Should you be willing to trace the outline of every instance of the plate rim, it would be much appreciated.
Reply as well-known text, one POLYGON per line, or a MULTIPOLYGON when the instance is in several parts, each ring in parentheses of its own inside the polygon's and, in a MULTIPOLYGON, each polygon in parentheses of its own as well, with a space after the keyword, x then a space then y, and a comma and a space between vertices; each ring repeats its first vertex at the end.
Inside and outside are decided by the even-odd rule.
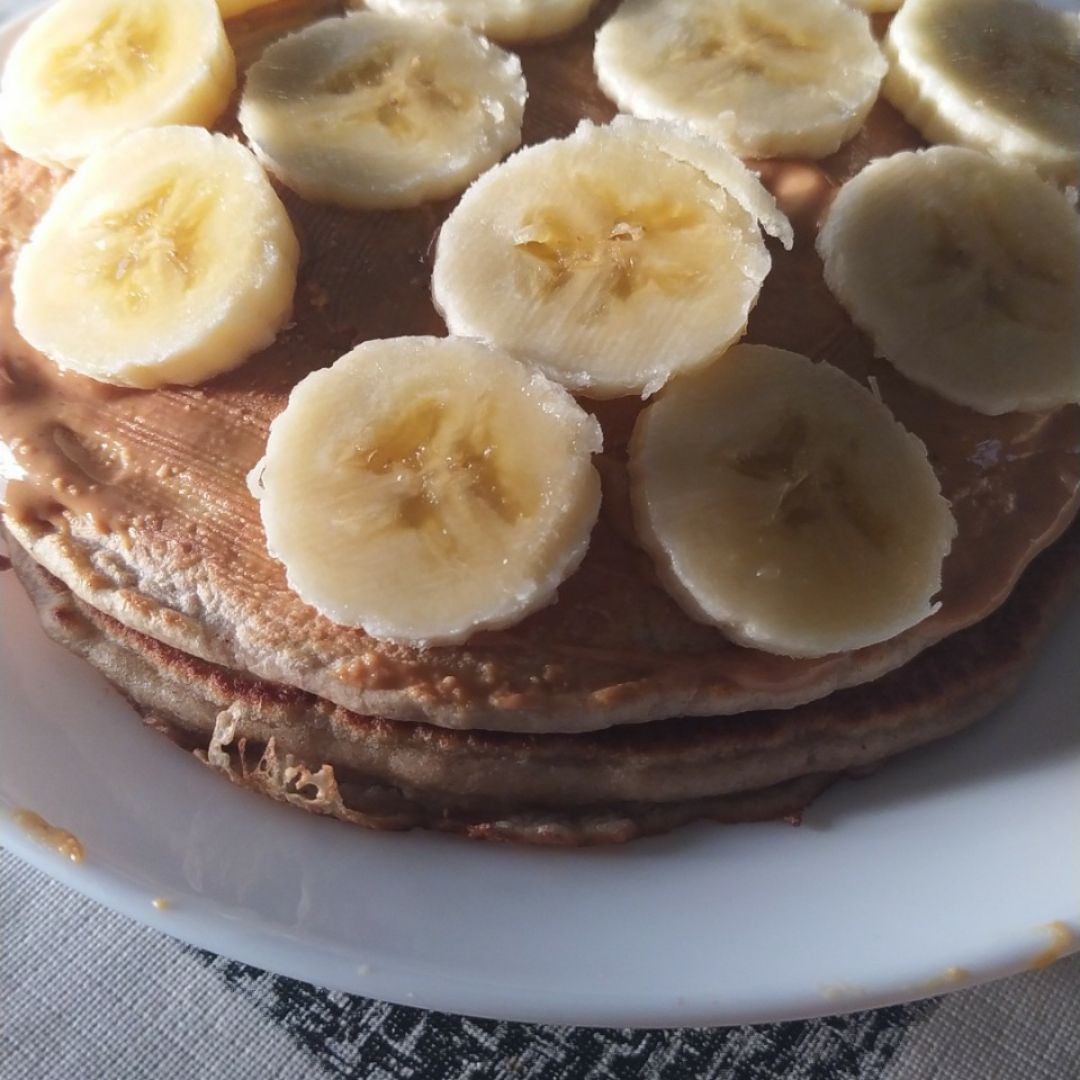
MULTIPOLYGON (((690 989, 672 999, 651 993, 648 987, 623 987, 602 1001, 591 991, 574 997, 507 981, 499 983, 473 973, 461 975, 405 963, 396 965, 393 956, 370 955, 370 964, 355 965, 355 956, 335 962, 329 943, 297 940, 269 921, 252 918, 251 912, 206 896, 163 889, 175 901, 167 911, 156 911, 151 902, 164 891, 159 885, 90 858, 77 866, 33 839, 12 820, 18 804, 0 776, 0 847, 62 884, 140 924, 190 945, 257 968, 330 989, 406 1006, 502 1021, 621 1028, 712 1027, 800 1020, 907 1003, 955 989, 967 989, 1030 969, 1046 956, 1047 941, 1032 935, 1033 924, 1015 925, 979 955, 954 957, 967 971, 962 979, 942 978, 943 963, 920 979, 891 973, 873 986, 819 983, 815 994, 795 985, 782 998, 755 993, 735 1005, 721 1005, 716 987, 690 989)), ((214 785, 223 800, 257 802, 260 816, 279 814, 302 820, 305 830, 326 827, 346 831, 362 845, 366 834, 342 823, 305 814, 224 782, 142 724, 115 690, 84 661, 46 639, 27 598, 11 572, 0 576, 0 597, 11 592, 24 606, 24 619, 4 620, 22 641, 28 632, 38 636, 37 647, 77 666, 79 690, 90 689, 108 698, 109 715, 126 724, 132 719, 171 773, 187 768, 214 785)), ((423 846, 482 848, 500 853, 522 853, 520 848, 484 845, 455 836, 413 832, 423 846)), ((1069 919, 1072 940, 1055 952, 1054 959, 1080 952, 1080 904, 1069 919)), ((523 855, 538 865, 543 859, 567 857, 565 852, 527 851, 523 855)), ((603 860, 610 848, 572 852, 571 857, 603 860)), ((8 694, 8 725, 19 712, 17 696, 8 694)), ((710 832, 724 827, 705 823, 688 828, 710 832)), ((5 689, 4 657, 0 657, 0 691, 5 689)), ((1080 597, 1068 617, 1080 618, 1080 597)))
MULTIPOLYGON (((830 993, 809 997, 796 991, 786 1002, 768 1004, 751 998, 743 1009, 719 1010, 706 991, 691 992, 662 1004, 644 994, 617 995, 604 1004, 587 995, 575 1004, 565 994, 561 1000, 538 1001, 535 991, 508 984, 486 987, 484 981, 424 972, 425 983, 418 993, 417 973, 406 968, 394 969, 381 960, 370 971, 345 977, 343 967, 330 967, 329 977, 312 978, 311 949, 279 934, 271 927, 249 922, 242 936, 231 933, 243 909, 232 910, 210 898, 193 904, 190 898, 168 911, 156 912, 151 903, 160 892, 120 871, 90 862, 74 865, 32 840, 11 820, 16 804, 0 785, 0 847, 51 878, 111 910, 184 943, 254 967, 327 988, 406 1006, 514 1022, 638 1028, 701 1026, 707 1027, 798 1020, 906 1003, 949 990, 978 986, 1031 968, 1042 952, 1019 934, 979 960, 977 972, 954 986, 887 979, 872 989, 840 984, 830 993), (273 966, 266 965, 267 950, 274 952, 273 966)), ((0 8, 0 63, 17 33, 44 4, 17 0, 0 8)), ((1080 951, 1080 937, 1075 932, 1070 943, 1057 954, 1063 957, 1080 951)), ((469 843, 457 837, 431 837, 437 843, 469 843)), ((229 787, 230 797, 257 798, 229 787)), ((86 665, 86 679, 105 681, 86 665)), ((1024 690, 1010 704, 1010 711, 1020 708, 1024 690)), ((20 587, 0 580, 0 591, 20 587)), ((1072 915, 1073 924, 1080 927, 1080 909, 1072 915)), ((31 620, 30 629, 41 633, 36 618, 31 620)), ((118 697, 114 700, 118 709, 127 708, 118 697)), ((293 808, 277 808, 295 814, 293 808)))

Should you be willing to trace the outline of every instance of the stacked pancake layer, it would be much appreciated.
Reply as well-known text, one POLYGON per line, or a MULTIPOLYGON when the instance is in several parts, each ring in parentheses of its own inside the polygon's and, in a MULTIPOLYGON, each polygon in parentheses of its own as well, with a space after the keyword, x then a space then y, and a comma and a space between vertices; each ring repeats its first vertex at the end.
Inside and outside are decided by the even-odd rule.
MULTIPOLYGON (((925 443, 958 527, 936 612, 908 631, 854 652, 801 660, 734 645, 717 629, 690 619, 668 594, 637 538, 628 495, 627 445, 641 402, 625 398, 588 404, 604 430, 601 514, 582 565, 559 589, 558 601, 512 627, 480 632, 464 644, 424 648, 382 643, 315 613, 287 586, 283 567, 270 556, 247 477, 264 453, 268 428, 298 381, 365 340, 445 332, 429 294, 434 241, 453 200, 390 213, 317 206, 279 188, 301 244, 301 264, 292 321, 272 345, 240 367, 194 388, 124 389, 61 373, 16 336, 5 306, 0 384, 0 436, 13 461, 2 520, 15 545, 16 565, 50 632, 107 674, 155 725, 234 779, 299 805, 375 827, 432 826, 533 842, 589 843, 619 840, 702 816, 734 821, 794 814, 836 775, 870 768, 903 749, 952 732, 983 713, 1012 688, 1049 615, 1073 579, 1076 543, 1061 540, 1080 503, 1080 419, 1075 405, 1042 414, 980 415, 919 388, 881 361, 826 288, 813 238, 836 189, 872 157, 920 145, 919 137, 886 103, 877 103, 856 140, 822 160, 759 163, 763 179, 796 227, 792 251, 771 243, 772 268, 750 320, 747 340, 793 350, 833 364, 878 393, 899 420, 925 443)), ((602 124, 615 112, 597 88, 590 64, 594 30, 606 11, 567 39, 519 49, 530 95, 522 132, 525 145, 568 134, 583 117, 602 124)), ((7 287, 16 253, 66 177, 7 152, 0 161, 0 272, 7 287)), ((289 6, 229 26, 242 64, 297 11, 289 6)), ((235 133, 235 109, 217 127, 235 133)))

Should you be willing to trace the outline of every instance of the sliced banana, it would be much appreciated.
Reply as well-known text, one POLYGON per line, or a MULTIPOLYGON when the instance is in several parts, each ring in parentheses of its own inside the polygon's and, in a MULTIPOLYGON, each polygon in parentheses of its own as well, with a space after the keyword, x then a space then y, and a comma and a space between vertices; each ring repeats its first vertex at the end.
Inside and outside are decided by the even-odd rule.
POLYGON ((299 251, 291 221, 254 156, 234 140, 194 127, 163 127, 134 132, 89 157, 60 191, 18 255, 12 282, 15 325, 24 338, 63 368, 106 382, 143 388, 172 383, 194 384, 235 366, 272 341, 291 311, 299 251))
POLYGON ((641 117, 680 120, 746 156, 826 156, 857 132, 876 97, 887 65, 870 31, 868 19, 839 0, 625 0, 597 34, 594 61, 601 89, 624 110, 641 117))
POLYGON ((706 363, 741 335, 771 262, 754 211, 769 213, 769 227, 790 239, 790 227, 754 176, 724 150, 683 136, 675 126, 625 119, 601 128, 584 121, 571 137, 527 148, 476 181, 440 230, 433 275, 433 296, 452 333, 483 338, 510 348, 577 393, 595 397, 653 393, 674 373, 706 363))
POLYGON ((435 21, 360 13, 345 17, 320 21, 271 45, 249 71, 240 105, 240 123, 256 154, 282 181, 308 199, 364 208, 404 207, 454 194, 519 144, 526 89, 519 60, 469 29, 435 21))
POLYGON ((852 6, 869 13, 879 13, 894 12, 900 7, 904 0, 845 0, 852 6))
POLYGON ((794 244, 793 227, 768 189, 763 186, 757 173, 751 170, 729 150, 682 123, 644 120, 628 115, 617 115, 608 126, 607 130, 635 144, 643 142, 653 146, 674 159, 691 165, 706 175, 711 182, 728 192, 759 224, 766 234, 780 241, 785 249, 791 250, 794 244))
POLYGON ((1048 409, 1080 400, 1080 219, 1066 197, 1024 165, 1001 162, 975 150, 939 146, 925 151, 901 153, 873 163, 842 187, 816 240, 828 286, 874 342, 876 352, 911 379, 950 400, 987 414, 1048 409))
POLYGON ((1064 184, 1080 184, 1080 11, 1054 11, 1036 0, 908 0, 890 26, 883 45, 891 66, 882 93, 931 141, 956 143, 1027 162, 1047 177, 1064 184))
POLYGON ((359 627, 381 639, 423 645, 462 642, 478 629, 508 626, 554 599, 556 588, 583 558, 599 507, 600 485, 590 457, 602 448, 600 426, 563 389, 499 351, 474 341, 418 337, 370 341, 296 385, 286 409, 272 423, 264 459, 251 474, 271 553, 284 563, 290 586, 308 603, 337 623, 359 627))
POLYGON ((277 2, 277 0, 216 0, 223 18, 231 18, 248 12, 257 8, 264 7, 277 2))
POLYGON ((693 618, 718 625, 735 641, 766 651, 804 658, 857 649, 892 637, 929 616, 956 526, 921 442, 901 426, 871 393, 834 367, 767 346, 738 345, 705 371, 678 377, 640 416, 630 446, 631 491, 637 528, 671 594, 693 618))
POLYGON ((348 7, 365 8, 386 14, 439 19, 468 26, 506 44, 548 38, 567 32, 586 18, 595 0, 348 0, 348 7))
POLYGON ((60 0, 40 15, 17 41, 6 64, 0 84, 0 130, 6 143, 20 154, 46 164, 73 167, 94 151, 125 133, 144 127, 177 124, 211 125, 225 107, 236 85, 235 63, 215 0, 60 0))

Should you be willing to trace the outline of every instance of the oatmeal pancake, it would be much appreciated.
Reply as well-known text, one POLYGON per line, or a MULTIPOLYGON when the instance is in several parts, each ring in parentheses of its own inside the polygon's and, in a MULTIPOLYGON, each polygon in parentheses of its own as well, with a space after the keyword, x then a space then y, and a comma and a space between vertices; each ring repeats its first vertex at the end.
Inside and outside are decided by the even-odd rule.
MULTIPOLYGON (((679 716, 712 717, 793 707, 881 677, 947 637, 984 619, 1004 601, 1030 561, 1064 532, 1080 504, 1080 407, 1041 414, 980 415, 919 389, 873 356, 871 346, 828 292, 813 242, 816 226, 839 185, 873 157, 921 144, 916 134, 885 102, 877 103, 859 136, 820 162, 776 161, 760 164, 763 179, 796 226, 796 242, 790 253, 771 243, 772 265, 745 340, 780 346, 836 365, 878 392, 900 421, 923 440, 959 526, 935 615, 885 643, 817 659, 793 659, 733 645, 719 630, 690 620, 663 589, 635 538, 627 500, 626 443, 641 403, 633 398, 589 404, 604 428, 603 505, 588 554, 551 605, 509 629, 476 634, 466 645, 423 649, 383 643, 318 615, 287 587, 282 566, 268 555, 257 505, 245 477, 263 454, 267 430, 297 381, 366 339, 445 332, 428 294, 433 244, 454 200, 395 212, 353 212, 309 204, 280 189, 301 242, 302 258, 293 321, 272 345, 238 369, 192 389, 126 390, 63 374, 19 339, 12 328, 7 288, 15 253, 65 177, 4 152, 0 157, 0 443, 10 461, 3 522, 21 546, 91 610, 198 660, 316 696, 353 713, 451 728, 566 734, 679 716)), ((527 144, 570 132, 581 117, 607 121, 615 111, 596 86, 591 59, 593 35, 608 6, 567 39, 520 49, 529 91, 523 138, 527 144)), ((253 15, 230 26, 242 64, 268 36, 267 25, 253 15)), ((300 19, 294 3, 273 17, 300 19)), ((222 126, 235 132, 235 108, 222 126)))
POLYGON ((731 823, 793 816, 836 778, 870 771, 898 753, 957 732, 986 714, 1014 691, 1060 606, 1074 596, 1080 572, 1080 530, 1076 527, 1034 562, 1006 603, 988 618, 926 650, 901 671, 800 707, 724 718, 681 718, 573 735, 452 731, 421 723, 395 722, 352 713, 315 696, 208 664, 139 633, 88 606, 13 544, 13 563, 49 635, 93 664, 123 692, 151 725, 235 782, 311 811, 382 830, 424 826, 484 838, 543 844, 583 845, 619 842, 702 818, 731 823))

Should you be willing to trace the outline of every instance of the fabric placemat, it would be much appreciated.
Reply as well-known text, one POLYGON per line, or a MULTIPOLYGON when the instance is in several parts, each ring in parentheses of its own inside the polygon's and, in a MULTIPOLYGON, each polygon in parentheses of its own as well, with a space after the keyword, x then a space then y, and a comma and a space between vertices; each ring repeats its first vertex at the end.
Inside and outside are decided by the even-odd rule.
POLYGON ((819 1020, 715 1029, 628 1030, 558 1027, 480 1020, 398 1006, 312 987, 192 948, 111 912, 0 850, 0 1080, 339 1080, 348 1076, 382 1080, 578 1080, 780 1080, 1076 1080, 1080 1075, 1080 955, 1004 981, 922 1002, 819 1020))

